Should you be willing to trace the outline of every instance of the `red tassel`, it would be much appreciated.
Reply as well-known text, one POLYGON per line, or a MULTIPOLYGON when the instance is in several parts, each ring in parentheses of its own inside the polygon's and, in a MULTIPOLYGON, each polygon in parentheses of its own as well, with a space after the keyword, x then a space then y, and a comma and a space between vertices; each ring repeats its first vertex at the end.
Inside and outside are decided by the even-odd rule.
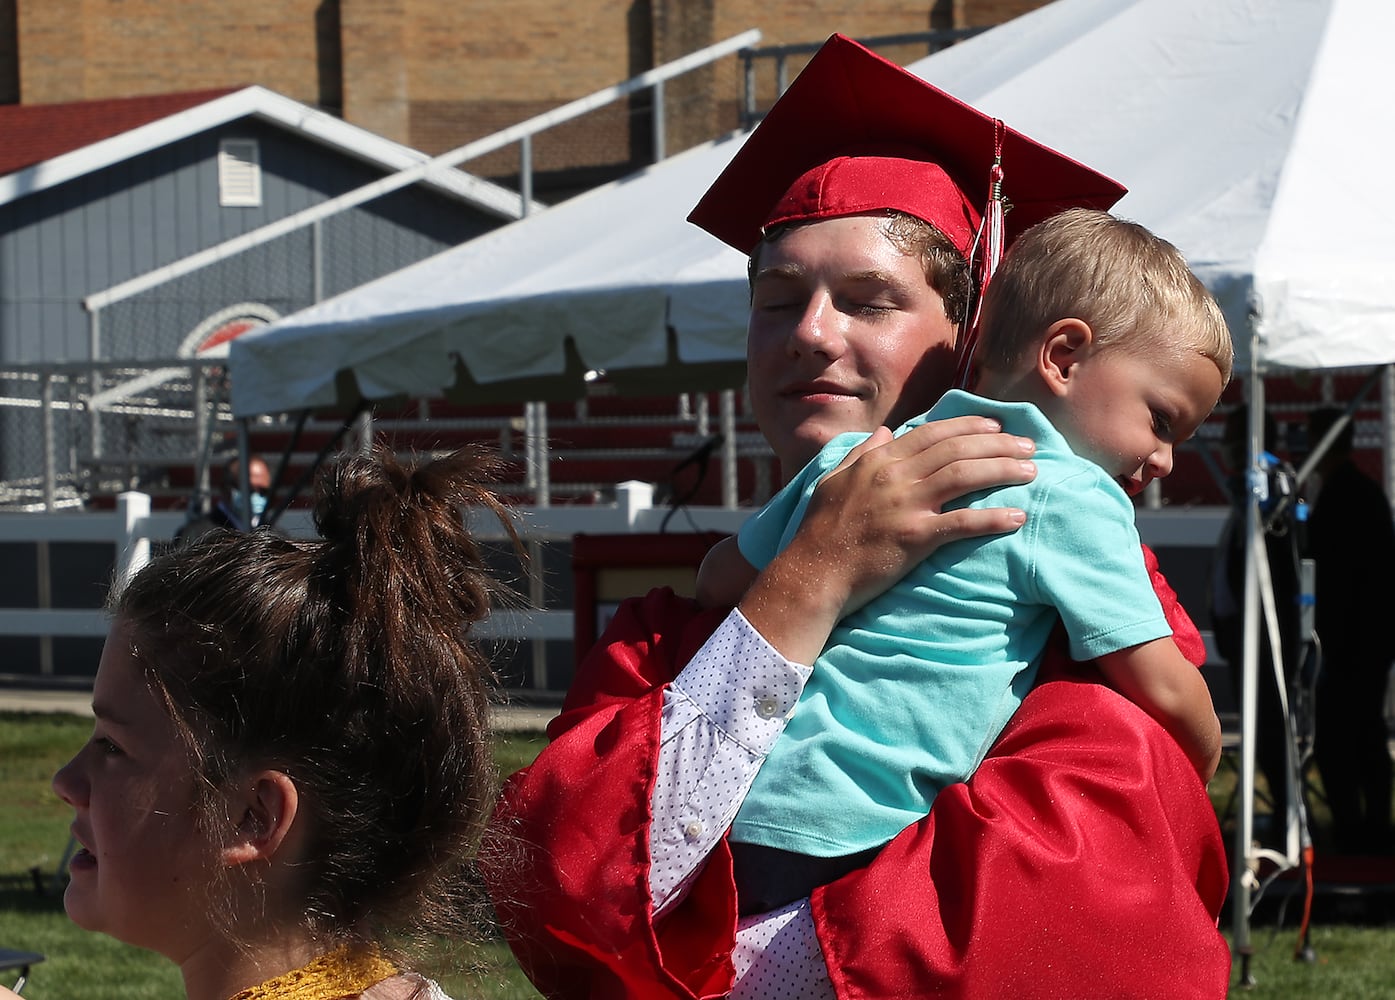
POLYGON ((974 350, 976 346, 984 293, 1001 260, 1005 242, 1002 153, 1004 128, 1002 121, 994 119, 994 163, 990 171, 990 181, 987 203, 970 252, 969 270, 976 286, 973 316, 962 335, 954 385, 959 388, 968 388, 974 350))

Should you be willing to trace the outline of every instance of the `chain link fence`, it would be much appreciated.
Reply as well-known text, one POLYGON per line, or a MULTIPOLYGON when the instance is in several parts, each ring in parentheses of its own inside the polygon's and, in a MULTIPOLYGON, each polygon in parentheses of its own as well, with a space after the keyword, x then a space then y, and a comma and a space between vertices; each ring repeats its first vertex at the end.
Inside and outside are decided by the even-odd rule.
POLYGON ((226 434, 232 427, 222 362, 188 362, 182 367, 112 363, 34 365, 0 370, 0 510, 54 510, 106 502, 123 491, 136 490, 159 495, 190 491, 195 485, 192 469, 217 429, 226 434), (182 480, 171 470, 183 470, 182 480))

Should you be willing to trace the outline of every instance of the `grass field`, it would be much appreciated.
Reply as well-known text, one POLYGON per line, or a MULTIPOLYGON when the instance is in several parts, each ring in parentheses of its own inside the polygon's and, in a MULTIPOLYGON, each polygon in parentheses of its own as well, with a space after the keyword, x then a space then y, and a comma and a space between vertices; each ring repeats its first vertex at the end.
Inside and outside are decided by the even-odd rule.
MULTIPOLYGON (((91 721, 65 714, 0 714, 0 848, 0 947, 43 952, 49 959, 33 969, 25 1000, 182 1000, 178 974, 166 960, 72 926, 64 916, 55 872, 67 844, 70 810, 49 790, 50 775, 87 737, 91 721)), ((1286 1000, 1387 1000, 1395 995, 1395 926, 1373 921, 1369 910, 1342 912, 1341 905, 1318 907, 1311 936, 1316 962, 1295 962, 1297 904, 1291 905, 1282 926, 1277 926, 1273 905, 1253 931, 1252 988, 1232 988, 1231 996, 1286 1000)), ((496 939, 427 955, 422 965, 458 1000, 521 1000, 538 996, 518 971, 505 947, 496 939)), ((544 743, 540 734, 510 734, 501 737, 495 752, 505 773, 531 760, 544 743)), ((1213 798, 1223 803, 1229 793, 1225 776, 1213 784, 1213 798)))

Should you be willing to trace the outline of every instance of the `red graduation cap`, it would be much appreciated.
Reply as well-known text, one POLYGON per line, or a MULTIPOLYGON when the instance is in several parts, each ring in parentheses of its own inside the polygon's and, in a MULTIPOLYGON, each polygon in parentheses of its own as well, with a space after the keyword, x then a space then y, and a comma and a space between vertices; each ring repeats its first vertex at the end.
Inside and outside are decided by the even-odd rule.
POLYGON ((835 34, 824 44, 735 155, 689 216, 689 220, 742 252, 752 252, 766 226, 897 209, 931 223, 969 257, 996 176, 1002 176, 1002 194, 1010 208, 1004 219, 1006 243, 1034 223, 1071 207, 1110 208, 1126 191, 1120 184, 988 117, 841 34, 835 34))

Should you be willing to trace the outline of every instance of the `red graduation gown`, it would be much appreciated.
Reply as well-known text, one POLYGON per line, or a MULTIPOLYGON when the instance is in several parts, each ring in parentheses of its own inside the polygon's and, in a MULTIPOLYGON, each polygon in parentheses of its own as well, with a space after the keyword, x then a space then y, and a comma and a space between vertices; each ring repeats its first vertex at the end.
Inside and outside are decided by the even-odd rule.
MULTIPOLYGON (((1103 684, 1094 668, 1069 662, 1057 640, 1042 667, 1037 683, 971 780, 942 790, 928 817, 904 831, 868 866, 812 893, 812 911, 821 947, 839 998, 947 997, 980 998, 1170 997, 1223 998, 1227 991, 1231 955, 1215 924, 1228 886, 1224 846, 1209 798, 1178 745, 1143 711, 1103 684)), ((506 783, 481 860, 492 898, 520 965, 543 994, 557 999, 723 997, 731 988, 736 902, 726 841, 713 852, 684 903, 655 921, 648 892, 648 829, 663 689, 723 618, 661 589, 625 603, 579 672, 541 756, 506 783)), ((1205 658, 1201 637, 1145 550, 1156 588, 1183 652, 1197 664, 1205 658)))

